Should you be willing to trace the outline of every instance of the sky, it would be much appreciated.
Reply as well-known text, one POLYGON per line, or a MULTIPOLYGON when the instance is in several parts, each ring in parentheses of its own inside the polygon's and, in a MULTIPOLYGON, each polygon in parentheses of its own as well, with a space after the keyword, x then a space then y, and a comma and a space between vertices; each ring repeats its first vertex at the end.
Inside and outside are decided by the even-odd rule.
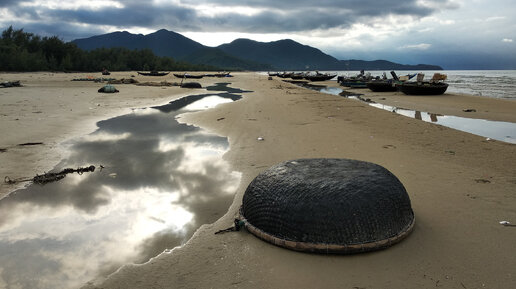
POLYGON ((165 29, 176 32, 208 46, 216 46, 242 37, 264 42, 289 39, 314 47, 339 59, 386 60, 404 64, 435 64, 447 69, 516 69, 516 3, 512 0, 345 0, 248 0, 154 0, 150 1, 132 0, 0 0, 0 29, 11 27, 44 36, 56 36, 66 41, 117 31, 148 34, 160 29, 165 29))

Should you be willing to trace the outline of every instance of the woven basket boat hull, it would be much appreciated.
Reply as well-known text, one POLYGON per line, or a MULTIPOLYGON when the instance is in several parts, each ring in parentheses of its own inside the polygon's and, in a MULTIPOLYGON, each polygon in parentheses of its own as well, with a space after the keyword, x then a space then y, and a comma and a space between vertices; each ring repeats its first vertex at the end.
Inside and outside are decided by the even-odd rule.
POLYGON ((372 163, 346 159, 301 159, 285 162, 274 166, 257 176, 246 189, 240 211, 240 216, 249 232, 270 243, 293 250, 309 252, 348 254, 382 249, 391 246, 407 237, 414 228, 415 219, 407 192, 399 180, 385 168, 372 163))

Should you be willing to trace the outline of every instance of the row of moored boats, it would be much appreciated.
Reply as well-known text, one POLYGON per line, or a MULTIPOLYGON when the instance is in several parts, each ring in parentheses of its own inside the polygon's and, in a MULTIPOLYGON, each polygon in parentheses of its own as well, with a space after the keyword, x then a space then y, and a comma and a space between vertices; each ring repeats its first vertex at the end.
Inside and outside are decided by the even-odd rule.
POLYGON ((385 72, 382 77, 372 77, 369 73, 365 74, 361 70, 361 73, 354 77, 338 77, 337 81, 343 86, 354 88, 368 88, 375 92, 386 92, 399 91, 405 94, 412 95, 439 95, 444 94, 448 87, 448 84, 444 82, 447 78, 446 74, 435 73, 430 80, 426 81, 425 82, 423 73, 410 74, 398 77, 394 71, 391 71, 392 78, 388 79, 385 72), (410 81, 415 77, 416 77, 416 81, 410 81))
POLYGON ((273 76, 275 76, 286 79, 289 78, 295 80, 300 80, 304 79, 310 81, 323 81, 330 80, 336 77, 337 76, 336 74, 320 73, 317 70, 315 73, 307 72, 302 73, 296 72, 291 72, 273 73, 269 72, 268 75, 272 77, 273 76))
POLYGON ((368 88, 375 92, 387 92, 400 91, 403 93, 411 95, 437 95, 444 94, 449 85, 444 81, 448 78, 445 74, 435 73, 431 79, 427 81, 424 80, 424 74, 418 73, 400 76, 398 77, 394 71, 391 71, 392 78, 387 78, 385 73, 381 76, 372 77, 370 73, 365 73, 362 70, 358 75, 349 77, 347 76, 338 76, 335 74, 321 73, 317 72, 313 73, 286 73, 269 73, 269 76, 276 76, 282 78, 290 78, 296 80, 304 79, 310 81, 323 81, 330 80, 337 77, 337 81, 342 86, 353 88, 368 88), (416 77, 416 82, 410 80, 416 77))

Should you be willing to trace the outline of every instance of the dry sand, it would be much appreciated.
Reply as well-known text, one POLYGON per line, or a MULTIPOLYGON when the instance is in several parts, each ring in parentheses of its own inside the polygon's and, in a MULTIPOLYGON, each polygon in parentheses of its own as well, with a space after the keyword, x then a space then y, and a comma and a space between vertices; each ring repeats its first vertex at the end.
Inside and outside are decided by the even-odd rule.
MULTIPOLYGON (((185 246, 159 256, 143 265, 126 265, 107 279, 91 281, 85 288, 436 288, 516 288, 515 259, 516 227, 503 227, 498 221, 507 220, 516 223, 516 145, 499 142, 373 108, 363 102, 311 91, 254 73, 235 73, 235 77, 222 80, 231 82, 233 87, 255 91, 244 95, 244 99, 202 112, 183 115, 181 121, 197 125, 230 139, 230 151, 224 156, 235 170, 242 172, 243 176, 232 205, 226 215, 213 224, 204 225, 185 246), (214 236, 215 231, 231 226, 246 187, 255 176, 270 166, 285 160, 311 157, 329 157, 357 159, 377 163, 387 168, 399 178, 408 191, 416 217, 416 229, 407 239, 388 249, 376 252, 346 256, 305 254, 287 250, 265 243, 245 231, 214 236)), ((117 94, 97 94, 99 84, 68 81, 81 75, 39 73, 35 74, 0 74, 0 80, 21 80, 25 87, 0 89, 1 148, 8 149, 0 154, 0 176, 27 177, 52 168, 66 153, 59 144, 72 137, 86 134, 94 130, 96 121, 128 112, 132 108, 165 103, 182 95, 200 91, 170 87, 164 88, 118 85, 121 92, 117 94), (16 146, 28 142, 44 142, 36 146, 16 146)), ((377 94, 369 93, 366 97, 387 104, 435 113, 516 122, 516 101, 502 100, 452 94, 436 97, 411 97, 396 93, 377 94), (464 113, 469 108, 477 109, 475 113, 464 113)), ((204 86, 221 80, 206 78, 201 80, 204 86)), ((15 188, 3 184, 0 193, 4 194, 15 188)), ((114 73, 115 78, 128 77, 132 73, 114 73)))

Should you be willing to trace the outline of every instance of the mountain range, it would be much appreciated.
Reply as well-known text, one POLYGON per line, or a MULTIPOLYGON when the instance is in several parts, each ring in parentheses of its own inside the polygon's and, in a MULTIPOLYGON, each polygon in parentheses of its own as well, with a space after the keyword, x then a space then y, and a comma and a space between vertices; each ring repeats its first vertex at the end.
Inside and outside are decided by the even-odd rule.
POLYGON ((126 31, 122 32, 115 32, 71 41, 80 48, 86 50, 91 50, 104 47, 105 48, 122 47, 130 49, 149 49, 159 56, 171 57, 177 60, 197 64, 203 64, 230 70, 276 71, 293 70, 299 71, 312 70, 419 70, 443 70, 440 66, 424 64, 412 65, 407 65, 395 63, 385 60, 366 61, 362 60, 339 60, 313 47, 305 45, 289 39, 270 42, 260 42, 247 39, 237 39, 229 43, 214 47, 205 46, 176 32, 162 29, 148 35, 132 34, 126 31))

